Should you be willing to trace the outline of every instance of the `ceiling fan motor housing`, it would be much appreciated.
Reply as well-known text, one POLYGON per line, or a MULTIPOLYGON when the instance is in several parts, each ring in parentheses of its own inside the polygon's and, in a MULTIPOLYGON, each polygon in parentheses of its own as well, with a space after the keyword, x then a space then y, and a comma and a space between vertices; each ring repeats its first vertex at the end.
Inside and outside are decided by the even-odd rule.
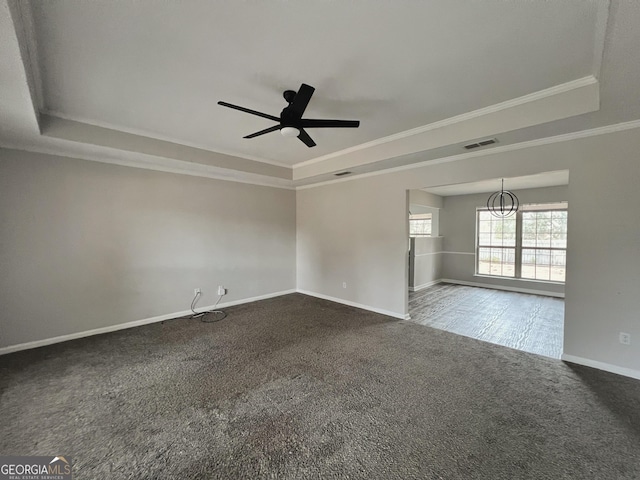
POLYGON ((298 117, 296 113, 291 110, 288 106, 283 109, 280 115, 280 121, 282 126, 295 126, 300 121, 300 117, 298 117))
POLYGON ((293 101, 297 92, 292 90, 287 90, 283 92, 283 96, 286 101, 290 104, 294 102, 293 101))

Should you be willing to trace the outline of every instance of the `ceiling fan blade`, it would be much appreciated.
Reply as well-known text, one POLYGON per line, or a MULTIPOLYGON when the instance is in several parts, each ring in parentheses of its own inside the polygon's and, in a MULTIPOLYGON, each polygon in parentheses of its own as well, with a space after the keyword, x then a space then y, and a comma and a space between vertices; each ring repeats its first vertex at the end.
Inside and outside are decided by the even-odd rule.
POLYGON ((304 129, 300 129, 300 134, 299 132, 298 138, 309 147, 313 147, 317 145, 316 144, 313 140, 307 133, 304 129))
POLYGON ((272 132, 279 130, 281 127, 280 125, 276 125, 260 131, 251 134, 244 137, 242 138, 248 139, 252 138, 272 132))
POLYGON ((272 120, 277 122, 281 122, 279 118, 274 116, 246 108, 221 101, 218 102, 219 105, 238 110, 247 113, 251 114, 272 120))
POLYGON ((360 122, 356 120, 340 120, 318 119, 302 119, 299 123, 300 126, 304 128, 355 128, 359 127, 360 122))
POLYGON ((294 99, 289 108, 289 111, 294 112, 297 118, 301 118, 316 88, 303 83, 294 98, 294 99))

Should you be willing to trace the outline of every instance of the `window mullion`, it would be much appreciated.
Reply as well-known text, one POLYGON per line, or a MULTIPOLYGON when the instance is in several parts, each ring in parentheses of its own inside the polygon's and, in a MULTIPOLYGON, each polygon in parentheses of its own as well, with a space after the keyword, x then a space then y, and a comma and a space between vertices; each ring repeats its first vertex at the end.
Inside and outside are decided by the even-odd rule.
POLYGON ((475 255, 475 270, 476 274, 479 273, 480 251, 480 218, 479 211, 480 210, 476 209, 476 233, 475 238, 476 242, 475 255))
POLYGON ((523 215, 521 210, 516 212, 516 233, 515 262, 515 278, 521 278, 522 262, 522 249, 523 215))

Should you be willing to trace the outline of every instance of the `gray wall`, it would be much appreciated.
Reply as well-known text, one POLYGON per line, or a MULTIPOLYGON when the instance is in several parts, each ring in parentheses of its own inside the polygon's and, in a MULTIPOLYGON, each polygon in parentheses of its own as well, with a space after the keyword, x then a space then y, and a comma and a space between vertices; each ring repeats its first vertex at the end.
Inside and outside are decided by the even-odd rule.
POLYGON ((568 257, 565 314, 565 353, 630 368, 640 372, 640 190, 640 129, 607 136, 600 141, 593 139, 575 152, 575 167, 570 172, 568 230, 568 257), (619 332, 631 333, 631 346, 624 346, 619 343, 619 332))
POLYGON ((343 181, 327 185, 300 189, 297 193, 297 255, 298 288, 404 315, 407 311, 408 255, 407 189, 412 189, 569 169, 568 275, 566 285, 565 354, 640 372, 640 296, 638 290, 640 283, 640 197, 637 193, 640 177, 638 162, 640 135, 638 129, 508 151, 343 181), (617 343, 620 330, 632 334, 632 344, 626 347, 617 343), (351 282, 348 289, 339 288, 345 279, 351 282))
POLYGON ((415 290, 427 286, 442 278, 442 237, 415 237, 410 239, 409 280, 409 290, 415 290))
MULTIPOLYGON (((564 285, 555 283, 543 282, 521 279, 504 279, 492 277, 475 275, 476 208, 486 206, 488 194, 465 195, 444 197, 443 207, 440 220, 440 233, 444 238, 442 268, 442 278, 466 282, 489 284, 494 285, 559 294, 564 294, 564 285)), ((568 186, 563 186, 521 190, 514 191, 522 204, 563 202, 568 200, 568 186)), ((569 206, 569 215, 571 215, 571 206, 569 206)))
MULTIPOLYGON (((331 184, 325 187, 297 190, 297 269, 298 289, 363 305, 404 317, 404 305, 407 297, 409 233, 408 220, 408 196, 405 189, 399 189, 380 181, 365 180, 331 184), (399 278, 403 287, 398 290, 399 278), (347 288, 343 288, 343 282, 347 283, 347 288)), ((377 180, 383 176, 371 178, 377 180)))
POLYGON ((420 190, 409 190, 408 194, 411 213, 432 213, 432 237, 411 238, 409 256, 409 287, 410 291, 429 285, 441 278, 442 262, 442 240, 440 236, 440 210, 443 205, 443 197, 420 190))
POLYGON ((217 300, 216 289, 219 284, 228 287, 225 303, 295 288, 295 191, 164 173, 53 156, 0 149, 0 348, 12 345, 188 310, 195 286, 202 288, 201 306, 212 305, 217 300))
POLYGON ((439 209, 443 207, 443 197, 436 195, 432 193, 421 190, 416 190, 414 189, 409 191, 409 200, 410 204, 413 204, 427 206, 439 209))
POLYGON ((37 154, 0 150, 0 347, 147 318, 187 309, 195 286, 205 289, 204 305, 213 304, 216 285, 226 284, 230 301, 291 289, 297 284, 300 289, 404 316, 407 311, 408 258, 407 190, 569 169, 568 275, 566 284, 565 355, 640 373, 640 214, 638 154, 640 139, 637 129, 429 165, 308 188, 292 191, 183 176, 37 154), (617 340, 620 331, 631 333, 632 345, 623 347, 617 340))

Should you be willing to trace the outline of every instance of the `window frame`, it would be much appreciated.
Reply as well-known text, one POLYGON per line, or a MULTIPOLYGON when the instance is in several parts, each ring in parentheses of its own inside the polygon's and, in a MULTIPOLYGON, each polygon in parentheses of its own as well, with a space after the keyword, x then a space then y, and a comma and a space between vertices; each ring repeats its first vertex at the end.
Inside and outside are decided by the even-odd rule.
POLYGON ((567 212, 567 223, 568 221, 568 203, 564 202, 557 202, 545 204, 534 204, 522 205, 515 214, 515 247, 509 246, 480 245, 480 212, 489 212, 488 207, 476 207, 475 261, 475 275, 495 278, 510 279, 561 284, 566 284, 566 264, 565 267, 565 280, 543 280, 534 278, 522 277, 522 250, 527 250, 564 251, 566 260, 567 247, 539 247, 523 246, 523 212, 553 212, 562 211, 567 212), (489 273, 479 273, 480 255, 480 248, 489 248, 514 249, 515 260, 514 265, 514 276, 496 275, 489 273))

